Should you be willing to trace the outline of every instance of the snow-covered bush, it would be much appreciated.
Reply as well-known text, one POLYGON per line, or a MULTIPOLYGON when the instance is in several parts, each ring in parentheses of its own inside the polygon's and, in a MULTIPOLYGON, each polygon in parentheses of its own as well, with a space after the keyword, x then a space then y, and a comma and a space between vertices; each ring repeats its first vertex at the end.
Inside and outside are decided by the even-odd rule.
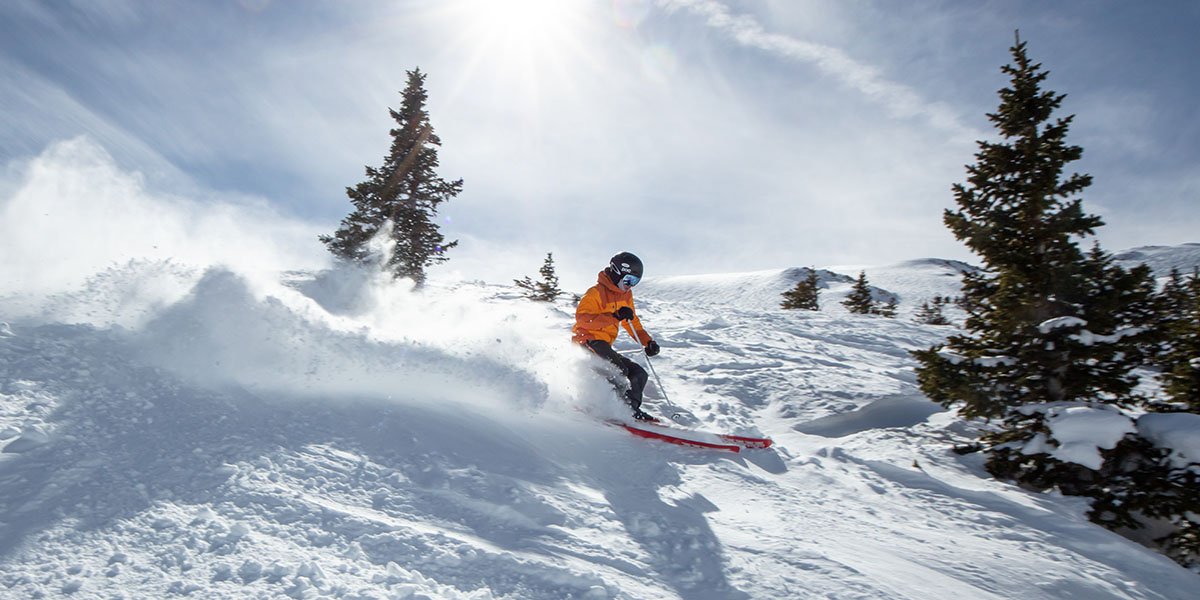
POLYGON ((986 468, 996 477, 1016 482, 1024 487, 1040 491, 1055 489, 1064 494, 1092 498, 1089 519, 1142 543, 1157 548, 1184 566, 1200 571, 1200 415, 1185 413, 1151 413, 1135 420, 1115 408, 1104 406, 1097 408, 1081 405, 1043 405, 1018 411, 1024 422, 1018 430, 1029 436, 1005 441, 991 449, 986 468))

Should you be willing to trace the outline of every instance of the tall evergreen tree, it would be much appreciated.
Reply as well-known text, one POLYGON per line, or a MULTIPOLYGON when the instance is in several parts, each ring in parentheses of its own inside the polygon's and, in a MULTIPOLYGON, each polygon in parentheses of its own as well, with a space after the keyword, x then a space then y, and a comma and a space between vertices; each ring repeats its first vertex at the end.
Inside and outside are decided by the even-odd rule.
POLYGON ((558 285, 559 280, 556 274, 552 253, 548 253, 540 270, 541 280, 536 282, 527 276, 520 280, 514 280, 515 285, 524 290, 526 298, 536 301, 552 302, 562 295, 562 291, 558 285))
POLYGON ((1089 175, 1063 175, 1066 166, 1081 157, 1082 149, 1065 141, 1073 117, 1051 119, 1065 96, 1040 89, 1048 74, 1028 59, 1025 43, 1018 40, 1011 50, 1014 63, 1002 67, 1011 84, 1000 92, 1000 109, 988 115, 1002 139, 996 142, 980 141, 976 164, 967 166, 967 183, 952 186, 958 210, 945 212, 944 221, 953 234, 984 260, 983 271, 964 274, 963 285, 967 335, 951 336, 946 345, 914 353, 921 362, 917 379, 927 396, 947 406, 962 402, 962 413, 969 417, 1001 418, 1007 421, 995 441, 1027 439, 1034 434, 1028 415, 1014 410, 1024 404, 1077 400, 1130 403, 1136 378, 1130 373, 1144 355, 1139 337, 1146 327, 1149 269, 1124 270, 1098 248, 1085 257, 1075 239, 1091 235, 1103 221, 1084 212, 1078 195, 1092 183, 1089 175))
POLYGON ((1134 369, 1148 361, 1157 334, 1154 289, 1149 269, 1143 265, 1126 271, 1096 245, 1085 255, 1076 240, 1093 234, 1102 220, 1084 212, 1078 195, 1092 182, 1088 175, 1063 175, 1068 164, 1082 157, 1082 148, 1065 143, 1072 117, 1051 119, 1065 96, 1040 89, 1048 74, 1027 58, 1026 45, 1018 39, 1012 49, 1013 63, 1002 68, 1010 77, 1010 86, 1000 91, 1000 110, 987 116, 999 131, 1001 142, 980 142, 975 164, 967 167, 968 183, 953 186, 958 211, 946 211, 943 219, 954 235, 984 260, 984 270, 964 275, 962 308, 966 311, 965 334, 951 336, 945 345, 913 353, 921 363, 916 374, 923 393, 946 406, 958 404, 964 416, 999 420, 982 439, 989 455, 985 466, 993 475, 1039 489, 1056 488, 1066 494, 1091 496, 1095 501, 1090 518, 1111 528, 1139 528, 1144 518, 1174 524, 1159 542, 1183 564, 1195 559, 1200 537, 1200 523, 1192 519, 1197 502, 1196 474, 1172 468, 1166 452, 1135 434, 1127 434, 1113 451, 1104 451, 1099 469, 1061 460, 1047 450, 1059 443, 1045 413, 1063 408, 1049 403, 1134 405, 1146 401, 1137 395, 1134 369))
POLYGON ((808 268, 806 276, 797 282, 792 289, 781 294, 784 299, 781 304, 782 309, 797 309, 815 311, 819 311, 819 280, 815 268, 808 268))
POLYGON ((349 262, 366 263, 377 260, 368 244, 382 229, 391 243, 386 256, 382 257, 383 267, 397 277, 409 277, 420 287, 426 280, 426 267, 448 260, 444 253, 457 245, 458 241, 446 242, 436 221, 439 206, 462 192, 463 180, 447 181, 437 175, 439 138, 434 132, 426 107, 427 94, 424 88, 425 74, 418 69, 409 72, 400 111, 388 109, 397 126, 389 131, 393 142, 380 168, 366 167, 366 180, 346 190, 355 210, 342 221, 337 233, 319 237, 336 257, 349 262))
POLYGON ((868 314, 872 313, 875 306, 868 281, 865 275, 865 271, 861 271, 853 286, 851 292, 842 303, 851 313, 860 314, 868 314))

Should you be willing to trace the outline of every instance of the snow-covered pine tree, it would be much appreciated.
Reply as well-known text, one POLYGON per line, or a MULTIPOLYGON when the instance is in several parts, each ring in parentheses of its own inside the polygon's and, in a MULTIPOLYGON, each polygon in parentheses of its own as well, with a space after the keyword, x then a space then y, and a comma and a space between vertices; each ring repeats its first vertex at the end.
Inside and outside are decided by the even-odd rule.
POLYGON ((528 276, 520 280, 514 280, 515 285, 525 291, 524 296, 530 300, 548 302, 552 302, 562 295, 562 291, 558 286, 558 279, 555 268, 552 253, 548 253, 540 270, 541 281, 534 281, 528 276))
POLYGON ((1154 355, 1156 334, 1154 328, 1157 317, 1154 278, 1149 266, 1141 265, 1127 269, 1116 264, 1111 255, 1095 243, 1084 259, 1080 276, 1082 288, 1079 292, 1077 314, 1085 323, 1076 334, 1069 336, 1065 345, 1076 359, 1067 373, 1068 380, 1081 381, 1076 388, 1080 397, 1123 406, 1143 405, 1148 399, 1135 390, 1139 380, 1134 370, 1147 365, 1154 355))
POLYGON ((409 277, 420 287, 426 280, 426 267, 448 260, 444 253, 457 245, 458 241, 446 242, 436 221, 439 206, 462 192, 463 180, 447 181, 437 175, 439 138, 434 132, 426 107, 427 95, 424 85, 426 75, 418 69, 409 72, 400 111, 388 109, 397 126, 389 131, 393 142, 380 168, 366 167, 366 180, 346 190, 354 209, 333 235, 319 237, 336 257, 349 262, 366 263, 379 259, 373 256, 368 243, 383 227, 392 243, 389 255, 383 258, 383 267, 397 278, 409 277))
POLYGON ((1074 494, 1093 497, 1088 516, 1092 521, 1117 531, 1141 530, 1147 521, 1152 522, 1153 540, 1165 554, 1191 570, 1200 569, 1200 470, 1172 458, 1174 450, 1155 445, 1141 436, 1128 435, 1112 449, 1102 451, 1104 462, 1097 477, 1093 472, 1080 480, 1084 485, 1074 494))
MULTIPOLYGON (((1079 494, 1094 497, 1089 519, 1115 530, 1143 530, 1148 523, 1156 536, 1153 540, 1164 553, 1186 567, 1194 570, 1200 568, 1200 469, 1178 460, 1174 449, 1157 445, 1139 435, 1127 435, 1112 449, 1101 452, 1105 459, 1097 478, 1092 473, 1081 479, 1085 484, 1079 494)), ((1200 269, 1186 280, 1174 269, 1161 293, 1156 296, 1157 328, 1148 328, 1149 339, 1136 350, 1149 352, 1161 372, 1160 378, 1169 402, 1149 402, 1146 407, 1150 411, 1200 413, 1200 332, 1200 269)), ((1106 288, 1111 303, 1127 309, 1128 305, 1118 298, 1122 286, 1119 280, 1106 288)), ((1101 315, 1106 309, 1104 303, 1097 303, 1093 312, 1101 315)), ((1141 281, 1134 293, 1141 297, 1145 290, 1141 281)))
POLYGON ((1000 109, 989 115, 1002 139, 997 142, 980 142, 975 164, 967 166, 968 183, 953 186, 958 211, 945 211, 944 221, 953 234, 984 260, 982 271, 964 274, 962 308, 966 311, 965 334, 951 336, 945 345, 913 353, 921 363, 917 372, 919 386, 928 397, 946 406, 958 405, 963 416, 998 420, 982 438, 988 454, 987 468, 993 475, 1042 489, 1056 487, 1065 493, 1094 497, 1093 520, 1114 528, 1139 526, 1142 517, 1172 520, 1177 527, 1162 542, 1168 548, 1195 543, 1197 528, 1181 510, 1195 510, 1195 480, 1178 480, 1161 453, 1135 434, 1128 434, 1097 470, 1054 458, 1043 448, 1057 444, 1043 410, 1051 403, 1128 406, 1146 401, 1137 395, 1134 369, 1146 362, 1154 347, 1156 302, 1149 268, 1123 269, 1097 245, 1085 255, 1075 240, 1092 235, 1102 219, 1084 212, 1078 195, 1092 183, 1089 175, 1063 175, 1068 164, 1082 157, 1082 148, 1065 143, 1072 117, 1052 119, 1065 96, 1040 89, 1049 73, 1029 60, 1025 44, 1018 39, 1011 50, 1014 61, 1002 69, 1010 78, 1010 86, 1000 91, 1000 109), (1139 464, 1163 466, 1147 482, 1148 469, 1126 467, 1139 464), (1191 501, 1178 503, 1180 488, 1191 501), (1035 450, 1025 448, 1030 441, 1043 444, 1035 450))
POLYGON ((780 306, 784 309, 795 309, 815 311, 819 311, 819 280, 815 268, 809 267, 807 271, 807 275, 798 281, 792 289, 783 293, 783 300, 780 306))
POLYGON ((861 271, 853 286, 851 292, 842 303, 851 313, 860 314, 870 314, 875 305, 865 271, 861 271))
POLYGON ((1159 297, 1160 322, 1163 344, 1156 362, 1162 372, 1161 381, 1168 398, 1180 409, 1200 414, 1200 269, 1195 270, 1186 279, 1174 268, 1159 297))

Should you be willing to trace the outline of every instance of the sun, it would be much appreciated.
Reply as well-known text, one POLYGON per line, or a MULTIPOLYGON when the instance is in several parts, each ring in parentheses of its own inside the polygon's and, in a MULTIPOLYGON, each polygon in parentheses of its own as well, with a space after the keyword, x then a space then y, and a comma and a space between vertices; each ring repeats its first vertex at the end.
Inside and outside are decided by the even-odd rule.
POLYGON ((464 26, 464 35, 470 44, 499 58, 511 60, 527 60, 543 53, 562 51, 563 47, 571 44, 588 3, 580 0, 452 0, 464 26))
POLYGON ((564 95, 579 96, 582 83, 596 77, 595 73, 603 63, 603 45, 596 40, 605 27, 605 2, 597 0, 440 0, 439 13, 445 37, 441 45, 445 58, 455 64, 450 98, 456 100, 464 94, 483 94, 492 99, 491 106, 509 106, 513 116, 525 119, 532 130, 538 128, 545 107, 561 102, 564 95))

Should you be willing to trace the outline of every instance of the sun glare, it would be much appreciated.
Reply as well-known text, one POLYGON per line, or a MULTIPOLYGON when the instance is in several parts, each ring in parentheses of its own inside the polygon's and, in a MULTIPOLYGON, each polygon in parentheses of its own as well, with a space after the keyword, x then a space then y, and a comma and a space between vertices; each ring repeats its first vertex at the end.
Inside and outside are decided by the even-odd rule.
POLYGON ((555 46, 569 43, 580 16, 581 8, 585 3, 574 0, 460 0, 460 9, 472 41, 486 51, 504 54, 511 58, 527 58, 531 54, 555 51, 555 46))
POLYGON ((495 107, 507 103, 535 125, 541 121, 546 103, 561 102, 562 95, 575 93, 586 78, 592 76, 604 59, 596 38, 605 28, 606 3, 596 0, 444 0, 439 12, 447 34, 444 50, 458 62, 452 94, 465 89, 486 90, 495 95, 495 107))

